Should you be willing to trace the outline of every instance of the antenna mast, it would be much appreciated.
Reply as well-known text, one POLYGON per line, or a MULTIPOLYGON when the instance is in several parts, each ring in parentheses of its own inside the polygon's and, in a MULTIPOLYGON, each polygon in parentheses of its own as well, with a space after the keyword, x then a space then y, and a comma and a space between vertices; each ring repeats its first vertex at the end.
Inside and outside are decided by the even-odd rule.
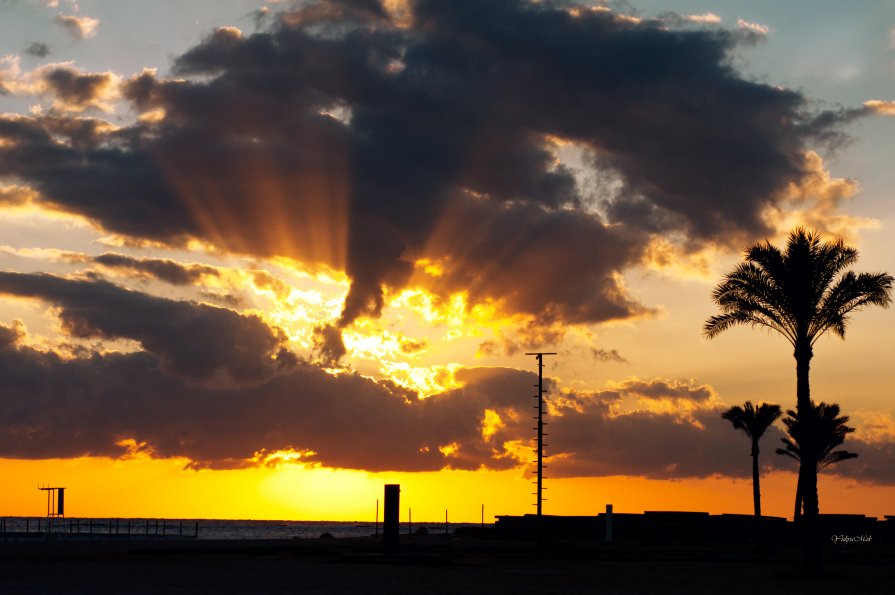
POLYGON ((543 470, 545 466, 543 463, 543 447, 548 445, 543 444, 543 437, 547 435, 543 430, 544 426, 548 424, 543 421, 544 413, 544 399, 543 378, 544 356, 549 355, 558 355, 554 352, 525 353, 536 357, 538 364, 538 382, 536 386, 538 389, 538 394, 534 396, 538 401, 535 407, 538 411, 538 415, 533 418, 537 420, 537 427, 532 429, 537 430, 537 445, 536 449, 537 457, 536 462, 537 488, 536 497, 537 517, 540 518, 542 514, 542 503, 544 499, 542 495, 543 487, 543 470))

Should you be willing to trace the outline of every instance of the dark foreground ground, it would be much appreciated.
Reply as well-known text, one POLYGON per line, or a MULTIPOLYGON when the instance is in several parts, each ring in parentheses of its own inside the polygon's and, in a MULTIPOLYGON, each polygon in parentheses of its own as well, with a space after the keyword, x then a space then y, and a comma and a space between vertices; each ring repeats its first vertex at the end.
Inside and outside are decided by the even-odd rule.
POLYGON ((510 594, 635 594, 642 593, 792 594, 895 593, 895 547, 887 546, 828 548, 824 576, 806 576, 799 571, 799 553, 793 549, 749 545, 705 544, 697 546, 559 541, 544 542, 540 555, 534 543, 521 541, 495 541, 439 536, 416 537, 402 542, 400 555, 392 559, 381 556, 379 542, 372 539, 337 539, 270 541, 34 541, 0 542, 0 594, 38 593, 83 594, 125 593, 144 594, 191 593, 214 594, 237 593, 268 594, 310 593, 331 594, 380 593, 510 594))

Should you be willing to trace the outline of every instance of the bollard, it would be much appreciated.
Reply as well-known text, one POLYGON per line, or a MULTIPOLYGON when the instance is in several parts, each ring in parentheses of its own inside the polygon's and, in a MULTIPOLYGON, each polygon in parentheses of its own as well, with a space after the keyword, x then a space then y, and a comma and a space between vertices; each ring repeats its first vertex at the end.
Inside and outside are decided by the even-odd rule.
POLYGON ((605 525, 605 538, 606 542, 612 542, 612 528, 613 504, 606 504, 605 525))
POLYGON ((400 484, 386 484, 384 490, 384 516, 383 539, 384 554, 388 556, 398 555, 399 535, 400 484))

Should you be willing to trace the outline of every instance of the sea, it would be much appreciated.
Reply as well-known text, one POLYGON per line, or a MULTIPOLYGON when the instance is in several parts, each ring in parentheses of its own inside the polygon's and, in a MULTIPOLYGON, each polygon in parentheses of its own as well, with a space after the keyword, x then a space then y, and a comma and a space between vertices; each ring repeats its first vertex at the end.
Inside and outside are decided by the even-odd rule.
MULTIPOLYGON (((178 519, 114 518, 76 518, 68 517, 49 520, 45 517, 0 517, 0 540, 16 537, 46 535, 48 527, 52 534, 85 538, 93 537, 97 538, 108 537, 192 538, 203 540, 319 539, 327 534, 335 538, 364 537, 382 533, 382 523, 358 521, 310 521, 178 519)), ((490 524, 470 523, 416 522, 409 524, 405 521, 399 524, 402 534, 425 532, 429 535, 451 533, 462 527, 490 527, 490 524)))

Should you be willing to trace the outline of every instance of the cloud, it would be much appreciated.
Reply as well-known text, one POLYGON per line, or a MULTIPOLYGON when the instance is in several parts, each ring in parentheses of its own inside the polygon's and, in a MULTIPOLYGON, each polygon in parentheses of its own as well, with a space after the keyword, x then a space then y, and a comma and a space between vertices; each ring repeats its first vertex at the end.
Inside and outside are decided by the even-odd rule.
POLYGON ((95 36, 100 20, 85 16, 81 17, 70 15, 59 14, 55 17, 54 21, 71 35, 74 39, 81 40, 95 36))
POLYGON ((49 46, 45 43, 39 42, 31 42, 26 47, 24 51, 27 54, 39 58, 44 58, 50 54, 50 50, 49 46))
POLYGON ((620 383, 616 390, 628 395, 649 399, 691 400, 696 401, 708 401, 714 394, 710 387, 703 385, 695 385, 690 383, 671 381, 663 379, 654 379, 646 381, 638 379, 632 379, 620 383))
POLYGON ((205 277, 220 277, 220 272, 215 268, 210 266, 197 264, 183 264, 167 259, 139 258, 113 253, 105 253, 91 259, 96 263, 108 268, 119 269, 157 279, 175 285, 186 285, 199 284, 205 277))
POLYGON ((33 203, 37 197, 35 193, 29 188, 16 185, 10 185, 8 186, 0 186, 0 207, 6 208, 11 207, 22 207, 33 203))
POLYGON ((760 36, 766 36, 770 31, 769 27, 761 24, 748 21, 741 18, 738 18, 736 23, 738 28, 742 29, 760 36))
POLYGON ((7 60, 5 68, 0 68, 0 81, 9 92, 19 95, 46 96, 52 98, 53 117, 63 112, 78 114, 90 108, 106 112, 113 111, 113 101, 118 98, 118 89, 119 77, 111 72, 101 73, 90 73, 79 71, 69 63, 48 64, 27 72, 21 72, 17 59, 7 60))
POLYGON ((610 350, 599 348, 592 348, 591 352, 594 359, 600 362, 606 362, 629 363, 627 359, 620 355, 618 351, 614 349, 610 350))
POLYGON ((709 12, 701 14, 695 14, 687 15, 684 17, 687 21, 695 23, 706 24, 717 24, 721 23, 722 19, 716 14, 709 12))
POLYGON ((124 289, 102 280, 70 280, 45 274, 27 274, 0 272, 0 294, 34 298, 56 305, 64 331, 77 338, 128 339, 139 342, 147 352, 157 356, 163 368, 178 376, 197 381, 210 379, 216 375, 240 381, 256 380, 265 376, 275 364, 275 357, 285 339, 280 332, 269 327, 259 317, 241 315, 227 309, 189 302, 171 300, 124 289))
MULTIPOLYGON (((191 467, 234 468, 258 465, 278 451, 303 452, 303 463, 373 471, 430 471, 448 467, 458 469, 505 469, 528 465, 533 434, 530 422, 531 386, 536 379, 534 373, 502 368, 465 368, 454 372, 462 386, 424 399, 391 383, 374 381, 350 372, 332 376, 317 367, 294 359, 251 383, 199 383, 171 371, 157 352, 95 353, 69 359, 25 345, 22 325, 0 326, 0 371, 4 378, 4 391, 0 392, 0 456, 20 458, 62 458, 84 456, 127 457, 135 445, 153 458, 186 457, 191 467)), ((701 386, 652 378, 593 393, 551 391, 549 456, 552 477, 631 475, 658 478, 725 476, 744 478, 751 474, 748 440, 720 417, 721 408, 703 398, 701 386), (619 411, 619 402, 642 393, 659 400, 690 399, 700 405, 685 412, 619 411)), ((868 454, 865 467, 840 467, 869 481, 893 483, 889 466, 873 464, 868 454)), ((773 426, 762 441, 765 469, 787 469, 787 462, 770 454, 782 434, 773 426)), ((209 344, 208 338, 184 332, 179 338, 196 349, 209 344)), ((881 463, 892 443, 875 443, 881 463)))
POLYGON ((496 302, 508 312, 540 317, 543 324, 589 323, 640 316, 650 311, 625 288, 620 272, 639 263, 655 235, 686 237, 686 246, 729 245, 765 236, 771 229, 763 214, 782 200, 780 192, 803 179, 806 144, 835 136, 844 119, 817 119, 802 94, 748 80, 730 67, 730 55, 743 40, 741 33, 717 28, 670 30, 662 22, 625 19, 608 10, 568 12, 541 2, 435 2, 423 0, 405 6, 401 22, 374 2, 325 2, 282 13, 264 32, 246 35, 233 28, 218 29, 174 61, 175 80, 147 71, 124 82, 121 93, 145 118, 134 125, 85 133, 68 145, 47 131, 48 121, 42 116, 0 120, 0 135, 16 142, 0 151, 0 175, 31 186, 53 207, 80 214, 112 233, 181 247, 194 238, 228 251, 259 256, 284 256, 348 273, 352 283, 338 326, 381 313, 386 293, 417 283, 444 297, 465 290, 472 303, 496 302), (591 176, 618 181, 595 191, 582 187, 558 155, 568 143, 582 148, 591 176), (415 274, 414 261, 427 258, 444 264, 444 275, 425 279, 415 274), (127 208, 122 208, 122 189, 127 189, 127 208))
POLYGON ((321 359, 323 364, 329 366, 336 366, 339 362, 347 353, 346 347, 339 329, 332 325, 322 325, 314 329, 314 346, 321 359))
POLYGON ((49 65, 39 69, 33 73, 34 77, 42 83, 42 91, 53 96, 53 107, 58 110, 77 113, 89 108, 95 108, 105 112, 112 111, 111 101, 117 98, 118 94, 117 83, 119 78, 111 73, 84 73, 66 65, 49 65))
POLYGON ((873 100, 869 100, 864 103, 864 106, 874 113, 889 116, 895 116, 895 101, 873 100))
POLYGON ((805 156, 802 179, 792 183, 781 195, 783 200, 768 210, 766 216, 775 226, 781 235, 796 227, 801 226, 854 242, 860 229, 878 227, 878 220, 866 217, 847 215, 839 207, 852 198, 861 190, 856 180, 845 178, 834 178, 824 167, 822 157, 811 150, 805 156))
POLYGON ((673 12, 666 12, 657 16, 658 20, 670 27, 680 27, 688 25, 719 25, 722 21, 721 17, 712 12, 708 12, 701 14, 695 14, 683 15, 673 12))

